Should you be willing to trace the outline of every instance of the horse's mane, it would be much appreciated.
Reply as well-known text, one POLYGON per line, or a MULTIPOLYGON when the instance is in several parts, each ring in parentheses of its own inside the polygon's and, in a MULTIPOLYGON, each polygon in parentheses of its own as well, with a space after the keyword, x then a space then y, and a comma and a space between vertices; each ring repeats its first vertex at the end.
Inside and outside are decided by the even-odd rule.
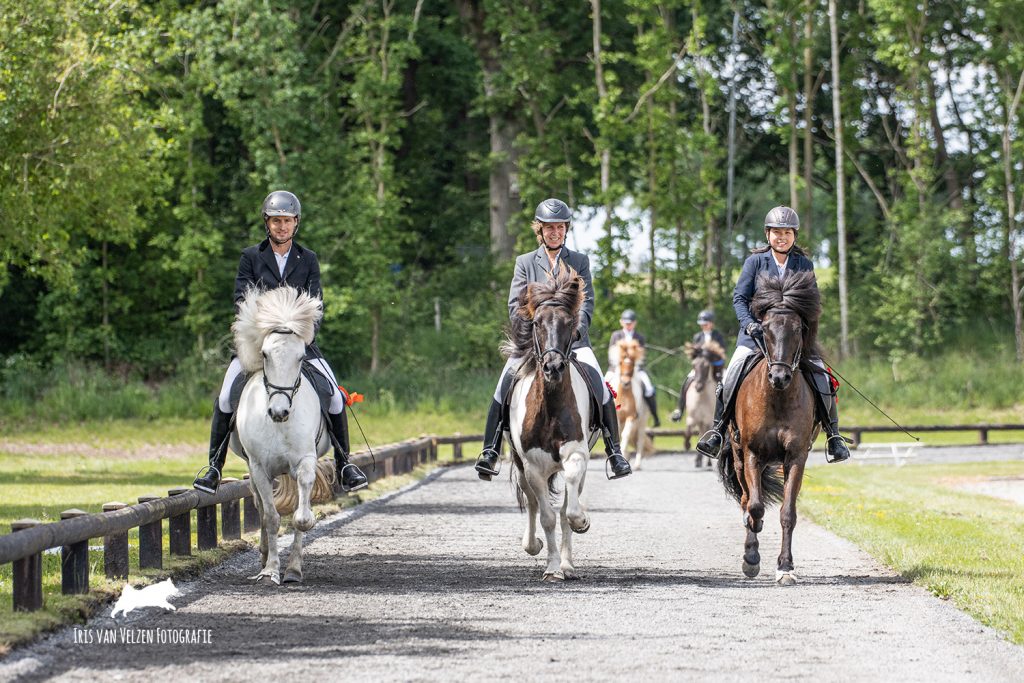
POLYGON ((782 308, 795 312, 803 323, 803 337, 804 357, 820 354, 817 344, 818 325, 821 312, 820 294, 817 286, 815 274, 811 271, 805 271, 790 274, 783 278, 776 278, 764 273, 759 276, 750 308, 755 318, 763 319, 770 309, 782 308))
POLYGON ((307 344, 312 343, 315 333, 315 326, 322 316, 322 300, 294 287, 286 286, 264 291, 254 287, 247 290, 244 299, 239 303, 236 319, 232 326, 235 348, 243 369, 250 374, 263 368, 262 346, 266 337, 274 330, 284 328, 289 329, 307 344))
POLYGON ((726 351, 721 345, 714 341, 709 341, 702 344, 696 345, 691 342, 687 342, 684 346, 684 352, 690 357, 691 361, 703 353, 707 353, 720 359, 724 359, 726 355, 726 351))
POLYGON ((501 347, 501 352, 506 358, 519 357, 526 359, 520 372, 529 373, 533 371, 537 360, 534 356, 533 321, 537 307, 543 304, 555 306, 568 312, 572 319, 571 325, 574 330, 578 328, 580 312, 586 297, 586 286, 584 281, 573 268, 564 267, 557 276, 545 282, 534 282, 523 288, 518 297, 515 311, 506 330, 506 338, 501 347))

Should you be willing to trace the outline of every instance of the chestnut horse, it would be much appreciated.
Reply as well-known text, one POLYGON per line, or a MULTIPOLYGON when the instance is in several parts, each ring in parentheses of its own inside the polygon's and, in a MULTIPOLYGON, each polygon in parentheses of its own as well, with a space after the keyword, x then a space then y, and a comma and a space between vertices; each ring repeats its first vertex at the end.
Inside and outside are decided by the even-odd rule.
MULTIPOLYGON (((722 361, 727 353, 718 343, 712 341, 697 345, 688 342, 683 349, 691 359, 694 376, 685 396, 681 397, 681 402, 686 410, 686 425, 684 434, 685 450, 690 451, 693 436, 699 436, 711 428, 714 418, 716 399, 715 362, 722 361)), ((701 453, 696 454, 695 467, 701 467, 705 458, 701 453)), ((710 467, 710 459, 706 460, 710 467)))
POLYGON ((538 515, 548 546, 547 564, 543 576, 544 582, 577 578, 572 556, 572 533, 586 533, 590 526, 590 519, 580 499, 585 479, 591 446, 591 401, 586 378, 572 358, 572 350, 586 293, 583 279, 572 269, 564 268, 558 277, 545 283, 531 283, 520 293, 517 310, 502 350, 507 357, 523 359, 517 373, 519 379, 512 390, 509 409, 510 441, 513 461, 512 476, 521 510, 525 499, 529 518, 521 544, 528 554, 537 555, 545 545, 535 534, 538 515), (555 528, 561 518, 561 546, 557 542, 555 528), (564 480, 564 496, 559 496, 558 478, 564 480))
POLYGON ((796 504, 809 451, 818 432, 813 389, 799 369, 810 358, 818 356, 816 337, 821 308, 816 281, 813 272, 800 272, 781 279, 761 275, 751 305, 752 314, 763 323, 765 357, 756 362, 737 392, 734 424, 729 428, 733 454, 723 453, 718 462, 718 471, 726 490, 738 501, 744 513, 746 536, 742 567, 745 575, 753 579, 760 571, 757 533, 762 530, 765 506, 781 501, 782 546, 777 565, 776 583, 789 586, 796 582, 791 548, 793 530, 797 520, 796 504))
POLYGON ((645 451, 650 452, 648 448, 647 425, 649 410, 644 399, 642 382, 634 380, 634 373, 644 360, 645 350, 636 339, 624 340, 617 342, 618 368, 617 372, 613 372, 611 384, 616 387, 619 408, 617 412, 623 455, 628 457, 628 451, 632 446, 635 457, 631 467, 636 470, 640 469, 645 451))

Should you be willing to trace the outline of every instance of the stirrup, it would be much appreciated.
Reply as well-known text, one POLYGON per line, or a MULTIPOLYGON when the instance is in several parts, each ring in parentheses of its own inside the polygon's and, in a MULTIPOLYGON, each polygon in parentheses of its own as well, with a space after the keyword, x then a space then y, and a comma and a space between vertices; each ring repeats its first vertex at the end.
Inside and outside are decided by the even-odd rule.
POLYGON ((216 493, 216 488, 209 488, 198 484, 199 481, 208 477, 211 472, 216 473, 216 479, 218 487, 223 475, 219 469, 211 465, 207 465, 198 470, 193 484, 193 488, 207 493, 214 494, 216 493))
POLYGON ((828 447, 829 443, 835 439, 839 439, 844 445, 852 444, 853 440, 838 433, 836 433, 826 438, 825 456, 827 464, 831 464, 839 462, 843 462, 850 459, 851 455, 847 447, 847 456, 840 458, 830 458, 829 456, 828 447))
POLYGON ((478 473, 481 479, 488 480, 493 476, 497 476, 500 471, 500 453, 492 448, 486 448, 480 454, 475 465, 475 469, 478 473), (494 460, 496 466, 492 468, 485 465, 481 460, 485 455, 490 453, 495 455, 494 460))
POLYGON ((700 438, 695 446, 695 450, 700 454, 712 459, 718 459, 726 444, 727 436, 712 428, 705 432, 700 438), (717 450, 712 452, 701 450, 700 446, 710 434, 718 435, 721 442, 717 450))
POLYGON ((344 484, 344 471, 350 467, 355 468, 357 471, 362 472, 354 463, 346 463, 338 474, 338 484, 341 489, 346 492, 350 492, 360 490, 367 487, 369 482, 365 480, 365 475, 363 475, 364 479, 363 483, 347 489, 344 484))

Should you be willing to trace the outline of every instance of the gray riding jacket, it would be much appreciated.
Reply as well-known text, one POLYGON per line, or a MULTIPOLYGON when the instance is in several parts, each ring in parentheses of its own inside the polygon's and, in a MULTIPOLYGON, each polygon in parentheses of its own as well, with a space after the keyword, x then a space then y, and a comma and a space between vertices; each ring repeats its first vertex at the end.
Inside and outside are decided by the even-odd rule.
MULTIPOLYGON (((537 250, 517 256, 514 273, 510 289, 508 303, 510 319, 514 316, 520 292, 531 282, 545 282, 553 275, 545 248, 541 246, 537 250)), ((572 345, 574 349, 592 346, 588 333, 593 314, 595 297, 589 261, 589 257, 584 254, 572 251, 563 246, 558 257, 558 270, 566 266, 573 268, 585 281, 585 302, 580 312, 579 333, 579 340, 572 345)))

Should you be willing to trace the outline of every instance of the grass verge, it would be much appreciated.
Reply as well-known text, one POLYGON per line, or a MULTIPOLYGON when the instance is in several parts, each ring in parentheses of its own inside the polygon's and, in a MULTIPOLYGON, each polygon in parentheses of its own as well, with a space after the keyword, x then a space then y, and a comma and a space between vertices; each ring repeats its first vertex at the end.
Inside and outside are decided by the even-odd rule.
POLYGON ((1020 504, 963 490, 963 484, 997 478, 1024 479, 1024 462, 1010 462, 916 465, 899 468, 876 466, 816 468, 806 473, 799 510, 817 523, 858 545, 888 566, 943 599, 949 600, 983 623, 1004 632, 1014 642, 1024 645, 1024 518, 1020 504))

